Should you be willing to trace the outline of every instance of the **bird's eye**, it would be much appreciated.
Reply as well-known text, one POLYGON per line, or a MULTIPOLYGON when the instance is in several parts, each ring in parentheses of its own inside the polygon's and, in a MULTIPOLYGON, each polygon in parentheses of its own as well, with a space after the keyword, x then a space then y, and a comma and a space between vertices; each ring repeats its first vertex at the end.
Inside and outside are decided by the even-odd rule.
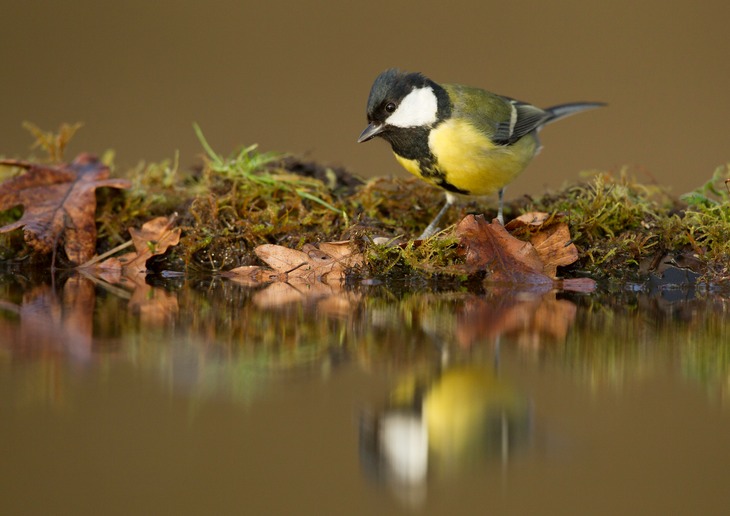
POLYGON ((395 103, 391 102, 390 101, 387 105, 386 103, 385 110, 389 113, 393 113, 396 109, 396 107, 395 103))

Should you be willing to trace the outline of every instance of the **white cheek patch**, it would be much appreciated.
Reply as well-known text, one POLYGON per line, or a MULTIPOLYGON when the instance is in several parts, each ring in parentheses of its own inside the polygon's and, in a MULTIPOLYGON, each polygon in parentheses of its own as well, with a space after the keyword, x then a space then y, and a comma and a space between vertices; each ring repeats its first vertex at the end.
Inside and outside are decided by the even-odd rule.
POLYGON ((409 94, 405 96, 395 112, 386 119, 385 123, 389 125, 403 128, 414 127, 434 124, 437 120, 437 111, 438 107, 436 95, 431 87, 426 87, 422 88, 415 88, 409 94))

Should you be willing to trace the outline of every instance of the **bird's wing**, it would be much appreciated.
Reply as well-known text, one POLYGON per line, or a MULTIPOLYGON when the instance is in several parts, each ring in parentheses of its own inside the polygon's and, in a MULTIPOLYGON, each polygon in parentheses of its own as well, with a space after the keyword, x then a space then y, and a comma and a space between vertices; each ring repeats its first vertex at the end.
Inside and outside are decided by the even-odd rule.
POLYGON ((453 104, 453 115, 469 119, 478 129, 488 135, 492 142, 498 145, 511 145, 549 120, 551 115, 547 112, 530 104, 492 93, 482 89, 452 84, 442 86, 448 91, 453 104))
POLYGON ((505 99, 510 105, 510 116, 509 120, 503 120, 498 124, 496 133, 492 138, 495 143, 503 145, 511 145, 527 134, 533 131, 545 123, 550 117, 549 113, 532 105, 519 101, 511 99, 505 99))

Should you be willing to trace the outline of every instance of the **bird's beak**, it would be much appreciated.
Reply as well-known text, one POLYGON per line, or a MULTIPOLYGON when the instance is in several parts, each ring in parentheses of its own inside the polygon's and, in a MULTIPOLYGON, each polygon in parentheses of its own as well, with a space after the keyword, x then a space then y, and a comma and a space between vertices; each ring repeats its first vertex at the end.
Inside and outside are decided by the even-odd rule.
POLYGON ((360 135, 357 141, 359 143, 365 142, 371 139, 381 133, 385 129, 385 124, 370 123, 360 135))

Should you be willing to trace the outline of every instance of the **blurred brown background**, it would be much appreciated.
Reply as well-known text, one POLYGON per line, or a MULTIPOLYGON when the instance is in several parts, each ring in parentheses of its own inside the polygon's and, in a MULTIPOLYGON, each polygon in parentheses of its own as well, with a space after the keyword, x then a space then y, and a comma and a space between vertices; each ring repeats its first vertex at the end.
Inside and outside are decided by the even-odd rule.
POLYGON ((365 125, 364 107, 372 80, 383 69, 393 66, 424 72, 436 81, 476 85, 545 107, 566 101, 603 100, 611 107, 579 115, 543 131, 544 152, 507 191, 508 198, 558 185, 586 169, 617 169, 626 164, 681 193, 708 179, 715 167, 730 160, 727 125, 730 42, 727 31, 730 4, 723 0, 662 2, 658 0, 568 1, 405 1, 329 2, 312 0, 256 2, 224 0, 211 2, 159 1, 78 2, 14 2, 3 7, 0 55, 3 73, 0 88, 0 156, 26 157, 31 138, 20 125, 26 119, 49 131, 64 121, 85 123, 68 152, 117 150, 117 165, 124 167, 172 156, 179 149, 183 166, 197 163, 201 149, 190 126, 198 121, 214 148, 226 154, 243 144, 259 143, 263 150, 290 151, 364 175, 403 174, 383 141, 359 145, 354 142, 365 125))

